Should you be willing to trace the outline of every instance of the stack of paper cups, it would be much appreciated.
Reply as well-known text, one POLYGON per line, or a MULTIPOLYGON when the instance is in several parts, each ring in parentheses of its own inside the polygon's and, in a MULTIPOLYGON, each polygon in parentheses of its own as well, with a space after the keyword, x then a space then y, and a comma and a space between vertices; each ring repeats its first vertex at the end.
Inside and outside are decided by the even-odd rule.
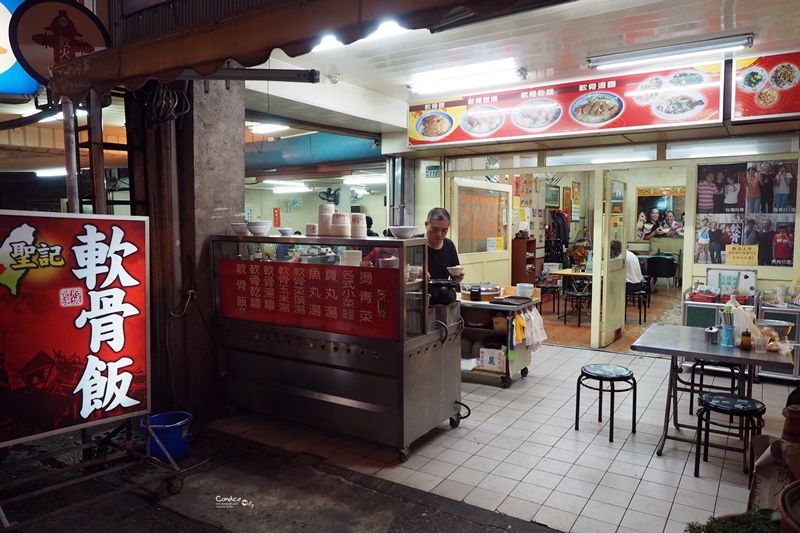
POLYGON ((367 237, 366 214, 362 213, 350 213, 350 236, 354 238, 358 238, 367 237))
POLYGON ((337 237, 350 237, 350 218, 348 213, 334 213, 332 216, 332 222, 330 227, 331 231, 330 235, 337 237))
POLYGON ((333 215, 335 211, 335 206, 332 204, 319 204, 317 234, 321 236, 331 236, 332 232, 331 228, 333 215))

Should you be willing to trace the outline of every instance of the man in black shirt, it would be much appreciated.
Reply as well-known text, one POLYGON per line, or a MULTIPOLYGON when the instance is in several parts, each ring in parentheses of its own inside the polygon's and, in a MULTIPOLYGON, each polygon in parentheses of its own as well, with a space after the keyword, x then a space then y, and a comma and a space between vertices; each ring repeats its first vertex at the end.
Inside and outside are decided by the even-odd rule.
MULTIPOLYGON (((446 238, 451 222, 451 216, 446 209, 438 207, 433 209, 428 213, 425 223, 426 230, 425 234, 428 245, 428 270, 430 279, 448 279, 451 277, 446 267, 459 266, 460 264, 455 244, 450 239, 446 238)), ((464 274, 451 278, 455 281, 460 283, 464 279, 464 274)))
POLYGON ((758 246, 758 265, 772 265, 773 241, 776 233, 772 228, 772 224, 769 219, 765 219, 762 224, 762 230, 758 232, 757 240, 758 246))

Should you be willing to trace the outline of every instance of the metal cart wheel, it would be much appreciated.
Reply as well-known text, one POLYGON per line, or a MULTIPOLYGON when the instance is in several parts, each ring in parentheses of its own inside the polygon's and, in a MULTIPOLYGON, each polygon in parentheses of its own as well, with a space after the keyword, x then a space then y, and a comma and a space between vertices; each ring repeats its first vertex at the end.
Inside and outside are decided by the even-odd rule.
POLYGON ((525 367, 521 369, 520 373, 523 378, 527 377, 527 376, 529 372, 527 367, 525 367))
POLYGON ((183 485, 183 480, 178 477, 173 477, 166 480, 167 484, 166 488, 170 495, 176 495, 182 491, 183 485))
POLYGON ((502 376, 501 379, 502 387, 504 388, 508 388, 511 386, 512 382, 511 378, 506 376, 502 376))
POLYGON ((407 462, 410 457, 410 449, 409 447, 406 447, 402 448, 398 448, 399 458, 402 463, 407 462))
POLYGON ((458 414, 454 416, 449 418, 449 421, 451 428, 457 428, 460 424, 461 416, 462 415, 458 414))

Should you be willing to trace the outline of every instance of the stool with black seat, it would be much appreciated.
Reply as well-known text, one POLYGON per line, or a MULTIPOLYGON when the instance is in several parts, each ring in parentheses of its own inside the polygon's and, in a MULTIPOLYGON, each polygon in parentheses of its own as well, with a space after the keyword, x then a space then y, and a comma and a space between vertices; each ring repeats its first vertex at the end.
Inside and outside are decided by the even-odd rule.
POLYGON ((567 315, 577 310, 578 314, 578 325, 580 328, 581 322, 581 314, 584 307, 588 308, 591 304, 592 297, 590 280, 581 280, 579 281, 574 281, 571 289, 565 292, 565 300, 564 325, 567 321, 567 315), (573 308, 568 312, 570 302, 573 308))
POLYGON ((743 443, 742 450, 724 445, 724 450, 741 451, 743 456, 743 472, 752 474, 754 460, 750 445, 752 437, 760 434, 764 424, 763 416, 766 411, 766 406, 760 401, 740 395, 728 393, 706 393, 699 396, 698 401, 700 407, 697 412, 698 419, 697 424, 694 477, 699 477, 700 457, 701 445, 703 449, 703 461, 708 462, 709 439, 712 425, 729 431, 713 431, 727 435, 734 435, 728 430, 735 430, 742 435, 743 443), (725 424, 718 421, 712 421, 710 416, 712 412, 735 417, 741 417, 741 424, 734 425, 733 423, 725 424))
POLYGON ((624 366, 609 364, 592 364, 583 366, 577 381, 575 431, 579 430, 580 403, 581 386, 599 391, 598 423, 602 421, 603 401, 603 392, 610 392, 609 437, 609 442, 613 442, 614 422, 614 397, 616 393, 632 391, 633 395, 632 422, 632 433, 636 433, 636 410, 637 384, 633 372, 624 366), (598 382, 597 386, 587 383, 590 379, 598 382), (615 386, 619 383, 625 383, 621 389, 615 386), (608 382, 608 389, 603 385, 608 382))
POLYGON ((694 415, 694 396, 696 392, 699 395, 705 392, 722 391, 735 394, 739 388, 739 380, 744 378, 744 370, 741 366, 734 363, 729 363, 713 362, 701 359, 694 359, 691 370, 689 393, 689 414, 694 415), (707 365, 725 371, 730 372, 730 384, 725 386, 705 383, 705 376, 708 372, 707 365), (699 383, 697 378, 699 375, 699 383))
MULTIPOLYGON (((626 293, 626 297, 629 302, 638 306, 639 318, 639 325, 642 325, 642 315, 644 311, 644 322, 647 323, 647 303, 648 295, 646 290, 641 290, 637 291, 633 291, 626 293)), ((627 304, 626 306, 626 317, 627 315, 627 304)))
POLYGON ((643 275, 643 279, 644 289, 646 293, 646 298, 648 308, 651 303, 652 287, 652 278, 648 275, 643 275))
POLYGON ((539 307, 540 313, 542 308, 544 297, 547 294, 551 294, 553 298, 552 302, 552 306, 553 312, 556 312, 560 314, 560 289, 558 285, 543 284, 538 286, 540 288, 542 297, 539 303, 539 307))

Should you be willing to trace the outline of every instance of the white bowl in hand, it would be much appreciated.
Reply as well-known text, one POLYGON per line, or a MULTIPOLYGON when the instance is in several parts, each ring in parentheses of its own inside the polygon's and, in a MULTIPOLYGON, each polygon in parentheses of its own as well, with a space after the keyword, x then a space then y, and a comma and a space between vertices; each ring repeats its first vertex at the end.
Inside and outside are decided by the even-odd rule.
POLYGON ((465 268, 462 266, 459 265, 455 266, 447 267, 447 269, 450 275, 455 278, 460 276, 464 274, 465 268))

